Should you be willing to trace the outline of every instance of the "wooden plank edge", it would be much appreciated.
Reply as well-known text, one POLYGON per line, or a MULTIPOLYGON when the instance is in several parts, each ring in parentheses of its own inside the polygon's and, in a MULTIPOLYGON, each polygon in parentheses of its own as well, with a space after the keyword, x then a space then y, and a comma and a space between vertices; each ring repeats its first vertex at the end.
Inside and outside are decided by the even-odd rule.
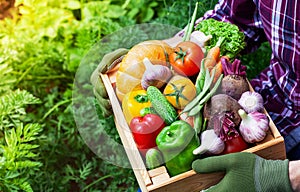
POLYGON ((283 142, 283 138, 281 136, 280 138, 276 138, 272 140, 270 140, 262 144, 254 146, 245 150, 242 151, 244 152, 249 152, 253 153, 262 149, 264 149, 283 142))
POLYGON ((137 148, 130 130, 128 126, 124 116, 120 105, 110 81, 108 76, 105 74, 101 74, 100 72, 100 76, 103 82, 111 102, 112 107, 115 118, 114 118, 117 130, 119 134, 126 153, 130 162, 135 175, 138 182, 142 191, 148 191, 146 187, 147 186, 152 184, 152 182, 149 176, 146 168, 144 164, 141 156, 137 148))
POLYGON ((168 173, 166 167, 165 166, 161 166, 159 167, 158 167, 154 169, 148 171, 148 173, 151 178, 157 176, 161 174, 168 173))
MULTIPOLYGON (((147 191, 145 187, 152 184, 152 182, 151 180, 141 157, 138 150, 133 149, 133 146, 127 146, 132 144, 129 144, 127 139, 125 139, 127 136, 126 137, 120 136, 122 142, 126 153, 130 162, 132 169, 134 173, 142 191, 147 191)), ((118 131, 124 129, 117 124, 116 124, 116 126, 118 131)), ((125 134, 128 135, 130 134, 125 134)))
POLYGON ((153 183, 153 185, 157 185, 161 183, 163 183, 169 179, 170 177, 171 176, 167 173, 162 173, 164 174, 161 174, 151 178, 153 183))
MULTIPOLYGON (((264 107, 264 112, 268 117, 270 121, 269 124, 270 129, 274 137, 274 138, 278 138, 282 136, 281 135, 280 132, 279 132, 271 118, 265 108, 264 107)), ((247 78, 247 80, 249 87, 249 88, 251 92, 255 92, 255 91, 252 86, 249 80, 247 78)))
POLYGON ((194 170, 190 170, 190 171, 185 172, 181 174, 171 177, 167 180, 165 180, 165 182, 158 184, 151 185, 146 188, 150 191, 152 191, 158 189, 164 186, 166 186, 170 184, 174 184, 174 183, 183 179, 183 178, 187 178, 193 175, 197 174, 194 170))
POLYGON ((264 109, 265 114, 267 115, 270 121, 269 124, 270 129, 274 137, 274 138, 278 138, 282 137, 280 133, 274 123, 272 119, 269 115, 267 111, 264 109))
POLYGON ((177 186, 180 182, 180 184, 187 182, 191 184, 191 182, 193 186, 186 186, 188 187, 197 188, 196 192, 207 187, 211 186, 211 184, 216 184, 224 177, 224 173, 220 172, 209 173, 205 174, 196 173, 194 170, 190 170, 181 174, 171 177, 167 180, 166 180, 162 183, 151 185, 147 187, 148 191, 155 192, 166 191, 170 191, 179 190, 181 189, 177 186), (205 178, 204 180, 209 180, 209 182, 204 182, 202 179, 205 178), (200 178, 196 180, 195 179, 195 178, 200 178))

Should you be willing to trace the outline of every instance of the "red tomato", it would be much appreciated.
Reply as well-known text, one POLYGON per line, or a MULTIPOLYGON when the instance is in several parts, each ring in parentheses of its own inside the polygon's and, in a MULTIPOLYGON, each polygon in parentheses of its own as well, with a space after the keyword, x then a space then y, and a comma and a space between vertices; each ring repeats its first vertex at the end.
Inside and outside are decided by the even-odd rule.
POLYGON ((175 48, 174 52, 172 52, 169 56, 169 61, 175 71, 181 75, 192 76, 200 72, 200 65, 203 58, 204 58, 204 54, 200 46, 193 42, 189 41, 183 41, 185 42, 180 42, 175 48))
POLYGON ((156 147, 156 137, 165 126, 164 120, 159 116, 154 114, 148 114, 143 117, 135 117, 131 120, 130 124, 130 128, 132 132, 134 139, 138 149, 139 149, 142 154, 145 154, 146 151, 151 148, 156 147))
POLYGON ((225 141, 225 148, 223 152, 223 154, 233 153, 235 152, 239 152, 244 150, 248 148, 249 147, 248 145, 243 139, 240 135, 237 136, 232 138, 232 139, 225 141))

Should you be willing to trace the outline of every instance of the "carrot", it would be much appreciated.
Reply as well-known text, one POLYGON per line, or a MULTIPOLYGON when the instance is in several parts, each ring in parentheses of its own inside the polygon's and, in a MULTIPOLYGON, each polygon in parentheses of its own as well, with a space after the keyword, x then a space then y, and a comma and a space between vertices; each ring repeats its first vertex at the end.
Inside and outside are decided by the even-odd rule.
MULTIPOLYGON (((219 77, 223 72, 223 70, 221 62, 221 58, 227 58, 225 59, 229 60, 229 57, 227 56, 222 56, 218 61, 216 65, 214 66, 215 72, 213 83, 215 83, 219 77)), ((211 70, 210 75, 212 72, 211 70)))
POLYGON ((220 47, 222 43, 225 39, 224 37, 220 37, 218 41, 215 46, 208 51, 206 57, 204 59, 204 64, 205 68, 209 69, 209 71, 211 71, 217 63, 218 59, 219 61, 220 55, 220 47))

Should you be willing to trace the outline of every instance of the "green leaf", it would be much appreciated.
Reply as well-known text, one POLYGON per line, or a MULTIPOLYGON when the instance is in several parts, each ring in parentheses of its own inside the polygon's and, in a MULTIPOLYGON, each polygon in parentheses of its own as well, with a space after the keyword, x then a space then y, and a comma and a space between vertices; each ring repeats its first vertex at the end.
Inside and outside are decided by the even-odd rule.
POLYGON ((133 18, 137 16, 136 15, 139 13, 139 9, 138 8, 134 8, 130 10, 127 14, 127 15, 129 18, 133 18))
POLYGON ((20 176, 20 174, 21 173, 17 172, 8 171, 7 173, 6 171, 5 178, 6 179, 13 179, 20 176))
POLYGON ((15 77, 11 74, 13 70, 13 68, 8 66, 7 62, 6 64, 1 64, 1 56, 0 59, 0 80, 1 78, 0 87, 0 96, 5 92, 9 91, 10 89, 16 81, 16 77, 15 77))
POLYGON ((154 15, 154 10, 151 8, 147 8, 143 15, 142 23, 143 22, 147 22, 152 19, 152 18, 154 15))
POLYGON ((63 3, 62 2, 62 7, 73 10, 80 9, 81 7, 80 1, 72 0, 68 0, 70 1, 67 1, 63 3))
POLYGON ((197 30, 201 31, 205 34, 208 35, 212 35, 209 45, 206 46, 206 49, 209 50, 216 45, 220 37, 221 38, 226 38, 220 47, 220 55, 226 55, 232 58, 236 57, 240 52, 241 51, 245 48, 246 44, 244 40, 245 36, 243 32, 239 30, 239 28, 235 25, 227 22, 219 21, 212 19, 206 19, 208 20, 204 20, 197 24, 196 29, 197 30))
POLYGON ((118 18, 124 15, 127 12, 123 9, 121 8, 123 7, 116 5, 110 5, 109 4, 108 9, 105 13, 104 16, 108 18, 118 18))
POLYGON ((40 99, 37 98, 25 90, 21 90, 17 89, 16 91, 11 91, 0 97, 0 119, 3 121, 0 121, 0 130, 3 130, 5 126, 6 127, 12 124, 16 124, 20 122, 19 118, 24 115, 25 115, 25 107, 28 105, 33 104, 37 104, 41 103, 40 99))

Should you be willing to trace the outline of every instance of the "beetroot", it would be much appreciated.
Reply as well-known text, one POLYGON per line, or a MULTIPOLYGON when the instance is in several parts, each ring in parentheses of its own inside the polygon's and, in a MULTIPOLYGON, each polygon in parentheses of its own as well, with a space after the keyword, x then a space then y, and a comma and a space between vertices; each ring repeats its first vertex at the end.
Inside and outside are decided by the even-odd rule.
POLYGON ((233 122, 234 114, 233 112, 223 112, 223 113, 212 116, 214 117, 210 120, 213 122, 214 127, 214 131, 218 137, 224 141, 230 140, 239 135, 239 133, 236 128, 238 125, 233 122))
POLYGON ((249 91, 249 85, 246 78, 246 66, 242 65, 240 60, 236 59, 231 63, 227 59, 223 58, 222 57, 221 62, 224 74, 224 78, 223 78, 221 87, 222 93, 226 94, 232 97, 237 100, 239 99, 244 92, 249 91))
POLYGON ((230 96, 225 94, 216 94, 205 104, 203 114, 205 118, 209 120, 208 123, 208 128, 213 128, 214 126, 214 121, 211 120, 216 116, 221 115, 222 115, 229 112, 231 114, 231 118, 234 123, 236 126, 240 123, 241 119, 238 113, 238 110, 242 108, 238 102, 238 101, 234 99, 230 96))

